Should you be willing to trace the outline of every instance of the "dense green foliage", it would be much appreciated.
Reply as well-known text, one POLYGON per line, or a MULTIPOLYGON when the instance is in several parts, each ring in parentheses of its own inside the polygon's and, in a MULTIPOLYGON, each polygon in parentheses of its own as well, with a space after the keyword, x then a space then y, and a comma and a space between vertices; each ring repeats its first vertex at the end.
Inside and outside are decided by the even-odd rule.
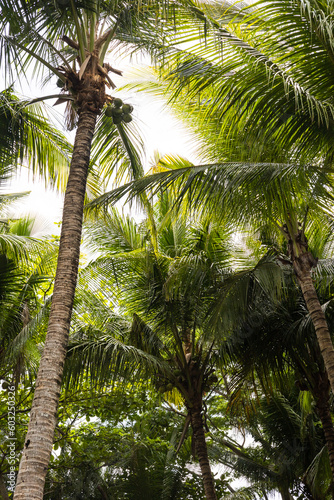
MULTIPOLYGON (((195 406, 199 412, 218 499, 268 499, 276 493, 284 500, 331 500, 334 495, 334 458, 333 397, 316 330, 293 258, 304 252, 313 257, 311 269, 314 291, 333 339, 334 322, 333 283, 333 131, 333 3, 320 0, 273 0, 249 7, 225 2, 135 2, 105 2, 105 21, 114 23, 115 45, 130 43, 134 50, 146 49, 156 60, 156 79, 130 85, 166 97, 176 113, 184 119, 200 144, 203 165, 195 166, 180 157, 165 156, 146 177, 137 150, 136 129, 115 123, 103 113, 99 119, 92 150, 88 198, 102 194, 100 179, 122 181, 126 172, 135 181, 103 195, 89 205, 84 232, 85 251, 80 268, 53 448, 44 494, 45 500, 96 499, 203 500, 206 496, 196 427, 192 419, 195 406), (127 193, 137 196, 144 214, 134 219, 107 205, 127 193)), ((0 436, 2 444, 10 439, 8 393, 15 394, 16 452, 28 445, 25 438, 39 361, 45 338, 56 264, 57 238, 41 240, 31 237, 31 220, 8 220, 5 207, 18 196, 0 196, 0 436)), ((71 148, 64 136, 49 124, 41 109, 18 99, 10 88, 0 93, 0 185, 23 160, 57 187, 65 185, 71 148)), ((22 69, 29 67, 32 49, 43 58, 51 57, 60 89, 69 83, 57 65, 72 53, 73 47, 62 44, 59 51, 51 47, 62 34, 64 20, 73 29, 85 26, 85 19, 68 16, 76 2, 61 0, 53 3, 26 2, 26 23, 41 23, 47 39, 34 29, 20 32, 14 21, 3 33, 5 62, 25 45, 22 69), (22 47, 13 42, 16 34, 22 47)), ((10 465, 9 449, 0 446, 0 499, 7 500, 6 483, 10 465)), ((86 10, 88 19, 96 19, 95 3, 85 0, 79 7, 86 10)), ((5 18, 13 20, 10 1, 0 5, 5 18)), ((67 125, 76 123, 75 109, 68 106, 67 125)), ((86 57, 84 40, 78 40, 81 64, 86 57)))

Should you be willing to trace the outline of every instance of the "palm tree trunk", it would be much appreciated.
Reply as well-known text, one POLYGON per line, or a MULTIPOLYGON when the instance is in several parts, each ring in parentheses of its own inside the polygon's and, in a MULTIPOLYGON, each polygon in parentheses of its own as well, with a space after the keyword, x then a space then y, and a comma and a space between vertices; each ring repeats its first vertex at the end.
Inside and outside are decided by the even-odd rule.
POLYGON ((282 500, 293 500, 293 498, 288 489, 283 488, 279 488, 281 489, 279 490, 282 498, 282 500))
POLYGON ((64 201, 63 218, 59 250, 58 262, 46 341, 36 382, 36 387, 31 412, 29 425, 20 465, 14 497, 15 500, 42 500, 46 473, 52 449, 63 370, 66 353, 74 297, 78 272, 84 201, 90 156, 91 145, 96 123, 96 113, 86 109, 81 112, 78 124, 68 182, 64 201))
POLYGON ((317 401, 317 408, 319 417, 322 423, 323 429, 328 450, 330 463, 332 474, 332 495, 334 499, 334 439, 334 431, 333 424, 328 404, 324 406, 319 405, 317 401))
POLYGON ((4 479, 4 476, 1 472, 0 474, 0 500, 9 500, 8 492, 6 486, 4 479))
POLYGON ((328 450, 330 463, 332 474, 332 496, 334 493, 334 428, 330 410, 329 401, 329 384, 327 376, 327 373, 320 374, 318 371, 317 378, 315 388, 313 392, 316 403, 316 408, 317 412, 322 424, 323 429, 328 450))
POLYGON ((199 463, 203 480, 206 499, 209 500, 217 500, 213 476, 211 470, 205 437, 204 426, 202 415, 202 403, 197 401, 189 410, 191 419, 191 424, 193 432, 193 437, 195 444, 195 448, 199 463))
POLYGON ((297 259, 293 261, 294 267, 301 290, 308 310, 315 329, 316 334, 320 349, 328 375, 332 391, 334 394, 334 349, 324 312, 319 301, 312 279, 310 270, 311 268, 305 264, 307 254, 304 254, 297 259), (302 266, 301 263, 303 257, 302 266))

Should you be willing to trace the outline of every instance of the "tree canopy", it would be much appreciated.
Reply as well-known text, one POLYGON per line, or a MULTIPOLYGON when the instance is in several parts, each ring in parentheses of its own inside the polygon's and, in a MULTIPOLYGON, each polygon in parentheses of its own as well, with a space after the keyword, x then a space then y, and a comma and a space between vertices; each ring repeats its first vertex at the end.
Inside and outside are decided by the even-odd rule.
POLYGON ((322 0, 291 0, 248 2, 178 0, 172 1, 57 0, 53 2, 1 0, 1 67, 10 82, 0 93, 0 187, 24 164, 48 185, 65 193, 61 236, 33 237, 31 218, 9 218, 7 207, 25 194, 0 193, 0 432, 0 496, 1 500, 147 498, 168 500, 269 499, 278 494, 284 500, 329 500, 334 498, 334 445, 333 404, 334 375, 333 320, 333 98, 333 4, 322 0), (125 88, 162 100, 190 130, 199 155, 197 164, 175 155, 160 157, 148 171, 139 121, 132 116, 133 104, 116 95, 112 74, 121 75, 116 63, 122 52, 148 54, 154 67, 125 88), (14 79, 29 77, 33 67, 35 81, 53 86, 50 94, 23 101, 17 97, 14 79), (66 105, 63 131, 50 121, 43 99, 66 105), (129 197, 141 209, 135 215, 124 206, 129 197), (72 129, 73 145, 67 137, 72 129))

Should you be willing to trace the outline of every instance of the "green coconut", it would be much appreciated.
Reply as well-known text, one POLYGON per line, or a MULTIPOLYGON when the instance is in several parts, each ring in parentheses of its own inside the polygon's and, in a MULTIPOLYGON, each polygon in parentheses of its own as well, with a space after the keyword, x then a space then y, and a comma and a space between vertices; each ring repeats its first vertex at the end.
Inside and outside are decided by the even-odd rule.
POLYGON ((113 101, 113 103, 116 108, 120 108, 123 104, 123 101, 119 98, 114 98, 113 101))
POLYGON ((116 125, 121 123, 122 121, 122 117, 121 115, 119 116, 113 116, 113 123, 116 124, 116 125))
POLYGON ((132 116, 130 114, 126 113, 124 113, 123 117, 123 121, 126 123, 130 123, 132 120, 132 116))
POLYGON ((123 104, 122 109, 124 113, 128 113, 126 114, 132 113, 133 109, 133 106, 129 104, 123 104))
POLYGON ((110 117, 114 116, 113 115, 113 108, 110 106, 108 106, 105 111, 105 116, 110 117))
POLYGON ((115 116, 121 116, 123 114, 122 109, 123 108, 117 107, 112 107, 112 115, 115 116))

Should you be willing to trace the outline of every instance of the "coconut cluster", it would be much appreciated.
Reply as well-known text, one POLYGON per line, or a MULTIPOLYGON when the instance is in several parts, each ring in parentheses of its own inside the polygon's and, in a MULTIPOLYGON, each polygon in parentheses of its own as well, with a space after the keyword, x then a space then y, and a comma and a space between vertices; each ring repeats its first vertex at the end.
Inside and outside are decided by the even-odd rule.
POLYGON ((133 106, 129 104, 124 103, 120 98, 114 98, 112 104, 107 107, 105 111, 105 116, 112 118, 113 124, 120 124, 123 120, 123 122, 128 123, 132 121, 132 117, 131 114, 133 110, 133 106))

